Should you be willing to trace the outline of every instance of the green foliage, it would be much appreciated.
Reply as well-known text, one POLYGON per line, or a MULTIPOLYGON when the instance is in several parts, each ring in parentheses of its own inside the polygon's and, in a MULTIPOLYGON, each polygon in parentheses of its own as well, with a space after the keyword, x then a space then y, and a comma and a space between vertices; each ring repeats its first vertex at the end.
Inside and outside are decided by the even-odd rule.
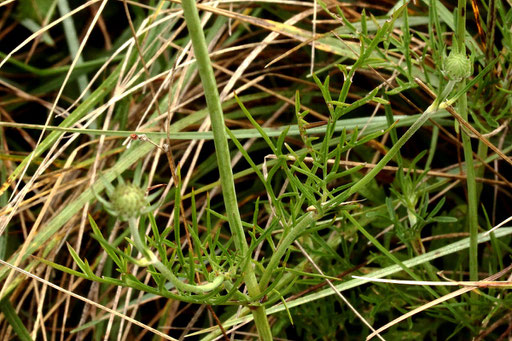
POLYGON ((41 25, 44 19, 52 12, 55 7, 57 0, 40 0, 36 1, 30 0, 21 0, 17 1, 16 12, 16 17, 20 20, 25 20, 29 19, 41 25))
MULTIPOLYGON (((477 19, 464 0, 447 8, 442 1, 375 3, 347 8, 320 1, 316 21, 305 18, 302 6, 264 3, 261 7, 199 5, 201 18, 196 15, 194 1, 183 2, 109 3, 101 18, 107 30, 95 28, 84 52, 87 62, 78 62, 70 76, 79 83, 63 84, 71 63, 59 56, 73 55, 86 30, 81 23, 90 22, 100 7, 88 8, 67 19, 79 32, 75 34, 64 27, 65 39, 51 31, 43 34, 47 46, 34 44, 38 59, 31 59, 29 43, 13 53, 2 51, 0 65, 9 91, 0 98, 8 118, 0 123, 2 194, 0 258, 71 289, 78 279, 85 283, 72 289, 176 337, 202 337, 208 341, 221 335, 217 322, 226 328, 254 319, 256 330, 242 327, 268 341, 274 337, 311 340, 364 339, 376 329, 454 290, 441 286, 374 283, 351 275, 419 281, 440 281, 439 270, 452 281, 478 280, 508 269, 511 230, 505 227, 486 235, 508 212, 508 179, 493 146, 510 155, 509 126, 511 102, 512 11, 504 0, 478 5, 482 15, 477 19), (35 109, 22 101, 45 105, 42 118, 62 84, 64 97, 54 105, 59 115, 50 119, 39 144, 31 129, 44 129, 40 125, 10 123, 35 109), (290 42, 272 41, 269 30, 304 44, 290 51, 290 42), (126 19, 125 4, 139 44, 130 44, 133 32, 126 19), (23 142, 11 136, 10 126, 22 131, 23 142), (210 324, 199 305, 207 305, 211 321, 221 320, 210 324), (266 50, 255 59, 249 54, 264 46, 266 50), (89 95, 83 81, 92 78, 89 95), (496 176, 483 166, 483 162, 497 170, 496 176), (103 70, 104 56, 114 57, 103 70), (63 111, 70 98, 78 103, 63 111), (57 64, 62 66, 40 69, 35 66, 57 64), (360 317, 339 296, 348 299, 360 317), (311 70, 301 63, 314 60, 311 70), (43 176, 34 173, 41 163, 43 176), (56 47, 50 52, 51 33, 56 47), (469 124, 479 133, 467 133, 469 124), (99 46, 113 44, 110 52, 99 46)), ((484 335, 499 339, 512 299, 505 289, 484 287, 438 304, 390 327, 380 335, 387 340, 416 339, 467 339, 484 335)), ((60 327, 62 296, 42 295, 20 275, 10 276, 10 268, 2 267, 0 280, 7 282, 2 290, 3 331, 10 325, 21 339, 50 330, 46 314, 32 315, 54 303, 60 327)), ((81 323, 74 333, 94 332, 90 338, 99 340, 110 329, 128 339, 125 322, 107 315, 92 313, 73 302, 68 308, 73 317, 50 337, 70 337, 67 331, 81 323)), ((19 1, 6 18, 35 32, 46 19, 54 21, 56 1, 19 1)))

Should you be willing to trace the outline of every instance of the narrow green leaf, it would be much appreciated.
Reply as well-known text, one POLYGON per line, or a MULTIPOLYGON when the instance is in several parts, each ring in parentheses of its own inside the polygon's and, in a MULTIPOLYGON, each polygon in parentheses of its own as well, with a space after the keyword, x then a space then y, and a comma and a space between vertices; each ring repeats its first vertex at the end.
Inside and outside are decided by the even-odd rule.
POLYGON ((73 248, 69 243, 66 243, 67 248, 78 267, 79 267, 86 276, 88 276, 88 270, 85 264, 73 248))
POLYGON ((32 341, 32 339, 29 332, 26 328, 22 320, 20 319, 11 303, 8 297, 6 297, 0 301, 0 309, 4 315, 7 321, 19 338, 19 340, 26 341, 32 341))

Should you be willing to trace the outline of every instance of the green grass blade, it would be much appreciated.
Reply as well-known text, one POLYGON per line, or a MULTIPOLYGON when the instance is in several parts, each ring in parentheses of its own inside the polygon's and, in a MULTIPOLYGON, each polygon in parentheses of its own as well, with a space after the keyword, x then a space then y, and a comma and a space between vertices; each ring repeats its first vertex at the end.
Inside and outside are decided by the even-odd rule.
POLYGON ((0 309, 4 315, 5 318, 13 329, 16 334, 19 338, 19 340, 26 341, 32 341, 32 339, 29 332, 26 328, 24 324, 17 314, 9 299, 6 297, 0 301, 0 309))

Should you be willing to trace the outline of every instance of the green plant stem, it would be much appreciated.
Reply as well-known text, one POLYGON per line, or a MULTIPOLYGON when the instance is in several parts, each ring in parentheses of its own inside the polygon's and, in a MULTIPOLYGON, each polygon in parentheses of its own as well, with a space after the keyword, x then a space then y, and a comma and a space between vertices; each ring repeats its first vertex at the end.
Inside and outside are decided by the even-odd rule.
POLYGON ((133 241, 136 248, 143 256, 147 260, 148 264, 152 265, 168 280, 178 289, 185 292, 204 293, 211 291, 219 287, 224 282, 224 276, 222 275, 217 276, 212 282, 201 285, 195 285, 184 283, 167 268, 157 257, 144 243, 141 238, 138 228, 137 218, 130 218, 128 222, 133 241))
MULTIPOLYGON (((466 166, 466 181, 468 201, 468 227, 470 236, 469 237, 469 273, 470 281, 478 281, 478 213, 478 194, 471 142, 471 139, 469 135, 463 132, 462 135, 462 140, 464 155, 466 166)), ((457 109, 462 118, 467 121, 468 117, 467 106, 467 95, 463 94, 460 98, 457 104, 457 109)), ((460 85, 461 89, 465 87, 467 81, 463 80, 460 85)), ((471 295, 472 299, 478 299, 477 294, 472 292, 471 295)), ((473 306, 474 312, 479 307, 473 306)))
POLYGON ((251 307, 252 315, 259 334, 259 338, 262 340, 267 341, 273 340, 273 338, 269 323, 266 314, 265 308, 263 306, 251 307))
POLYGON ((465 35, 466 31, 465 27, 466 19, 466 0, 458 0, 457 15, 457 24, 455 34, 457 39, 456 46, 457 52, 465 54, 466 53, 465 48, 465 35))
POLYGON ((344 197, 348 197, 354 194, 367 185, 387 164, 398 152, 407 141, 413 136, 415 132, 437 112, 442 105, 439 104, 439 97, 430 105, 393 146, 387 153, 371 171, 367 173, 364 177, 346 191, 344 197))
MULTIPOLYGON (((468 201, 468 218, 470 238, 469 255, 469 263, 470 281, 478 281, 478 250, 477 245, 478 223, 478 199, 476 179, 471 142, 470 138, 468 134, 462 133, 462 139, 466 168, 466 178, 468 201)), ((466 8, 466 0, 459 0, 457 11, 457 24, 456 31, 457 43, 456 48, 459 53, 466 54, 465 40, 466 8)), ((466 121, 468 121, 467 100, 467 94, 463 93, 460 97, 457 103, 458 114, 466 121)), ((464 89, 466 85, 466 80, 462 80, 459 84, 459 89, 464 89)))
POLYGON ((291 244, 315 221, 315 217, 313 212, 309 212, 300 220, 296 226, 292 228, 290 232, 281 240, 276 250, 273 254, 260 280, 260 290, 264 290, 268 284, 270 280, 271 276, 273 272, 277 267, 281 259, 288 249, 291 244))
POLYGON ((236 248, 244 254, 248 251, 248 247, 245 237, 238 208, 233 175, 230 165, 231 163, 224 123, 223 113, 217 88, 207 49, 206 43, 194 1, 188 0, 182 2, 183 9, 185 18, 192 42, 200 76, 203 86, 211 120, 215 146, 219 169, 220 177, 227 214, 228 219, 236 248))
MULTIPOLYGON (((249 249, 241 221, 234 184, 229 148, 224 123, 223 113, 215 79, 196 5, 194 0, 183 0, 182 5, 185 19, 192 43, 201 80, 204 88, 206 101, 210 114, 221 184, 229 224, 234 240, 235 247, 242 257, 246 257, 249 249)), ((263 306, 257 306, 252 311, 260 338, 264 340, 272 340, 271 330, 263 306)), ((252 263, 248 262, 243 271, 245 284, 251 297, 257 297, 260 293, 260 288, 256 279, 252 263)))
MULTIPOLYGON (((403 263, 408 269, 446 256, 455 254, 468 248, 468 238, 463 239, 413 258, 406 260, 403 263)), ((296 299, 287 303, 287 308, 283 305, 276 305, 268 309, 268 313, 272 314, 306 304, 336 294, 332 288, 327 288, 296 299)), ((372 272, 366 275, 370 278, 384 278, 391 275, 400 273, 403 269, 398 263, 372 272)), ((342 292, 350 289, 359 287, 364 284, 370 282, 369 280, 360 278, 356 278, 341 282, 335 286, 338 291, 342 292)), ((235 316, 224 323, 222 327, 227 328, 242 322, 247 322, 248 317, 241 317, 235 316)), ((512 228, 503 227, 495 232, 495 238, 501 238, 507 236, 512 235, 512 228)), ((484 232, 479 234, 478 242, 483 243, 487 242, 491 239, 490 235, 484 232)), ((218 328, 201 340, 212 340, 221 333, 218 328)))
MULTIPOLYGON (((470 281, 478 281, 478 248, 477 244, 478 228, 478 208, 477 187, 472 148, 471 143, 471 139, 468 134, 462 132, 462 139, 464 155, 466 166, 466 181, 468 200, 468 218, 470 238, 469 255, 469 263, 470 281)), ((458 102, 458 113, 467 121, 468 116, 467 109, 467 97, 464 93, 460 98, 458 102)), ((466 82, 462 80, 461 87, 464 87, 466 82)))

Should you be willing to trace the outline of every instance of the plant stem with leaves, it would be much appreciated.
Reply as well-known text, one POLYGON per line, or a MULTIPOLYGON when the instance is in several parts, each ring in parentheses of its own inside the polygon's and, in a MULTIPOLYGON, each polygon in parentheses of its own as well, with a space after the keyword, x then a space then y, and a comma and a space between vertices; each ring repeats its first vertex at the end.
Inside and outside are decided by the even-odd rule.
MULTIPOLYGON (((200 77, 204 88, 207 105, 209 110, 213 133, 222 190, 229 224, 236 248, 243 258, 248 257, 248 246, 242 225, 234 184, 230 155, 225 128, 222 108, 214 75, 196 5, 193 0, 183 0, 182 5, 185 19, 192 43, 198 67, 200 77)), ((272 340, 271 330, 263 306, 257 305, 251 309, 260 338, 264 340, 272 340)), ((255 275, 252 263, 248 262, 242 271, 249 294, 252 298, 260 295, 260 288, 255 275)))

